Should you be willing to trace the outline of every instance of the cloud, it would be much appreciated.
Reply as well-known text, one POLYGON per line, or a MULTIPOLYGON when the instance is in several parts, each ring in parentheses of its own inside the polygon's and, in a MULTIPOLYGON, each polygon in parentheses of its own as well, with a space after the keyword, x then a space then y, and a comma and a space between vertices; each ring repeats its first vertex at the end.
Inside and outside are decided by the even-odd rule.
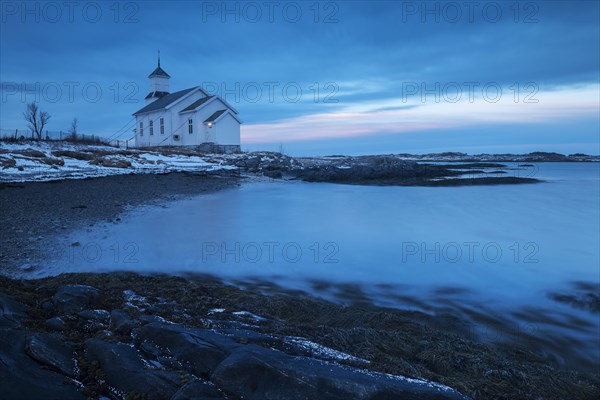
POLYGON ((581 118, 597 115, 600 104, 599 96, 600 84, 559 88, 555 90, 538 92, 527 100, 522 95, 517 99, 512 91, 503 88, 504 95, 496 102, 487 101, 482 95, 470 101, 467 97, 455 103, 433 101, 421 103, 406 104, 406 100, 401 98, 357 103, 339 110, 326 113, 316 113, 298 117, 280 120, 272 123, 244 125, 242 129, 243 141, 247 143, 273 143, 364 136, 381 134, 441 130, 492 124, 544 124, 559 120, 581 118))

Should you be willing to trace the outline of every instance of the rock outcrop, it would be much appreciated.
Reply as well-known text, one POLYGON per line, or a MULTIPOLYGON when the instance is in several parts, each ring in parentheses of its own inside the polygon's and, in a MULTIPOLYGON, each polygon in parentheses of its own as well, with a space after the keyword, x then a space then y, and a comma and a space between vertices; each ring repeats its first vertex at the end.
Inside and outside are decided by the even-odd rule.
MULTIPOLYGON (((179 400, 188 399, 333 399, 383 399, 458 400, 467 398, 451 388, 428 381, 383 374, 339 362, 353 357, 335 357, 335 350, 322 347, 327 355, 298 344, 302 340, 317 345, 299 337, 276 336, 258 332, 253 325, 236 320, 219 319, 212 322, 208 315, 203 321, 204 328, 190 327, 164 320, 160 315, 146 314, 146 309, 156 313, 162 309, 177 310, 177 303, 159 299, 152 304, 145 298, 126 289, 119 309, 108 310, 96 308, 103 303, 102 292, 94 287, 82 285, 62 285, 44 304, 44 317, 40 326, 50 332, 27 332, 28 306, 0 293, 0 392, 5 399, 83 399, 87 397, 119 399, 179 400)), ((368 366, 368 361, 362 360, 364 366, 368 366)))

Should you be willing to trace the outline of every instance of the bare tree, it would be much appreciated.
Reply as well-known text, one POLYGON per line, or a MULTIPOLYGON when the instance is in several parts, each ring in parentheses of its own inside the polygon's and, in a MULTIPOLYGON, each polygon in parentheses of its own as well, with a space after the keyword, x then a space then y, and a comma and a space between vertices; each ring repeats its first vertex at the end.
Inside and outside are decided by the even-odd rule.
POLYGON ((37 134, 39 130, 38 127, 38 112, 39 110, 37 104, 33 102, 29 104, 28 103, 26 111, 23 114, 24 119, 26 120, 29 128, 33 133, 37 134))
POLYGON ((73 118, 69 132, 70 135, 74 140, 77 136, 78 124, 78 120, 77 118, 73 118))
POLYGON ((33 102, 29 104, 28 103, 26 111, 23 114, 24 119, 27 121, 28 126, 31 130, 36 136, 38 140, 41 140, 44 127, 46 126, 48 122, 51 117, 49 113, 40 110, 37 103, 33 102))
POLYGON ((45 111, 40 111, 40 121, 39 119, 40 132, 39 136, 40 138, 44 127, 45 126, 46 126, 48 122, 51 117, 49 113, 45 111))

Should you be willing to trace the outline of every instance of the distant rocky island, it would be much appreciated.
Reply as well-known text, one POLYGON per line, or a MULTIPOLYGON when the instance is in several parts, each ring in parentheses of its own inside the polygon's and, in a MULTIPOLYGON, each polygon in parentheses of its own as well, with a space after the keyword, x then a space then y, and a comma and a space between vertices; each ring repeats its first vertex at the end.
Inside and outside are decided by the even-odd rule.
POLYGON ((411 154, 396 154, 397 157, 422 161, 440 161, 463 162, 600 162, 600 156, 589 155, 581 153, 577 153, 568 155, 552 152, 533 152, 525 154, 484 154, 486 153, 472 155, 458 152, 445 152, 441 153, 432 153, 419 155, 411 154))

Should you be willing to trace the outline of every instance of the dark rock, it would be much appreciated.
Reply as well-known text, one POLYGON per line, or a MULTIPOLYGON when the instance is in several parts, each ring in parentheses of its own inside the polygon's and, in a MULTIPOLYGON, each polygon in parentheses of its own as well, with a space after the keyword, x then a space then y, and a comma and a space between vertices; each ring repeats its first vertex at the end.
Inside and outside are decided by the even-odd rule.
POLYGON ((138 318, 138 319, 142 324, 157 323, 166 323, 167 321, 163 318, 159 316, 151 315, 143 315, 138 318))
POLYGON ((66 157, 73 158, 79 160, 93 160, 95 157, 95 155, 90 153, 82 152, 67 150, 59 150, 57 151, 52 151, 51 154, 56 157, 66 157))
POLYGON ((202 381, 198 380, 187 384, 177 391, 171 400, 187 400, 191 399, 196 400, 223 399, 224 397, 222 393, 211 383, 206 381, 202 381))
POLYGON ((259 169, 260 161, 260 157, 256 156, 252 157, 248 157, 245 161, 245 167, 248 171, 253 172, 257 172, 259 169))
POLYGON ((294 171, 296 176, 306 181, 313 182, 339 182, 343 183, 388 180, 397 180, 415 177, 417 164, 414 162, 402 160, 394 157, 376 156, 365 156, 363 157, 350 157, 333 161, 329 163, 321 165, 310 166, 306 168, 294 171))
POLYGON ((587 310, 593 313, 600 313, 600 294, 591 291, 587 292, 583 291, 584 292, 568 293, 550 293, 549 296, 552 299, 559 302, 565 303, 577 308, 587 310))
POLYGON ((95 332, 106 329, 110 320, 110 315, 108 311, 102 310, 83 310, 77 314, 79 318, 77 326, 81 330, 89 332, 95 332))
POLYGON ((128 313, 120 309, 111 311, 110 315, 112 328, 115 333, 123 335, 129 335, 131 331, 135 325, 134 320, 130 317, 128 313))
POLYGON ((282 178, 282 172, 277 170, 265 170, 263 173, 263 175, 274 179, 278 179, 282 178))
POLYGON ((136 339, 141 349, 155 356, 167 356, 176 358, 185 367, 198 376, 208 376, 229 353, 239 346, 232 338, 208 330, 187 328, 176 324, 152 323, 140 327, 137 331, 136 339))
POLYGON ((44 300, 41 304, 41 307, 43 310, 50 311, 54 310, 54 302, 50 299, 46 299, 48 300, 44 300))
POLYGON ((217 332, 223 333, 233 338, 235 342, 243 344, 255 344, 260 345, 266 347, 273 347, 282 344, 282 339, 274 336, 265 334, 250 330, 246 329, 222 329, 217 332))
POLYGON ((89 320, 79 320, 78 325, 77 323, 77 328, 81 331, 92 333, 95 333, 99 331, 105 330, 107 327, 107 325, 97 321, 89 320))
POLYGON ((18 150, 14 151, 14 153, 19 154, 30 157, 38 158, 42 158, 47 156, 42 152, 38 150, 36 150, 32 148, 28 148, 24 150, 18 150))
POLYGON ((199 323, 208 328, 219 329, 224 329, 222 330, 231 329, 244 329, 246 330, 251 329, 255 329, 259 328, 255 325, 251 325, 247 323, 240 321, 235 321, 220 319, 199 318, 199 323))
POLYGON ((76 285, 72 284, 70 285, 65 285, 59 288, 57 292, 53 297, 53 301, 56 307, 63 312, 76 311, 82 310, 91 304, 91 303, 99 298, 99 290, 90 286, 82 285, 76 285))
POLYGON ((131 162, 126 160, 114 158, 110 158, 100 157, 89 162, 92 164, 99 165, 104 167, 119 168, 127 168, 131 167, 131 162))
POLYGON ((88 360, 98 362, 104 372, 109 385, 124 393, 126 397, 132 397, 136 394, 143 398, 150 400, 170 399, 176 392, 180 384, 180 377, 178 373, 154 369, 146 369, 146 365, 135 348, 122 343, 109 343, 99 339, 90 339, 85 342, 86 350, 86 356, 88 360))
POLYGON ((0 156, 0 167, 4 168, 2 169, 11 168, 15 168, 16 166, 16 160, 12 158, 0 156))
POLYGON ((1 293, 0 294, 0 328, 9 328, 21 326, 21 322, 27 318, 26 312, 29 307, 22 303, 18 302, 7 296, 1 293))
POLYGON ((84 310, 80 312, 79 311, 78 316, 83 319, 90 321, 94 321, 106 324, 108 324, 110 320, 110 313, 105 310, 84 310))
MULTIPOLYGON (((148 305, 145 311, 151 314, 156 314, 160 315, 161 314, 177 312, 178 306, 176 302, 166 302, 162 302, 148 305)), ((162 299, 156 299, 160 301, 162 299)))
POLYGON ((55 165, 60 166, 64 166, 64 160, 60 158, 46 157, 42 157, 44 158, 40 158, 40 161, 45 164, 48 165, 54 166, 55 165))
POLYGON ((42 369, 38 363, 25 354, 26 332, 6 329, 1 332, 2 340, 0 340, 0 396, 4 399, 19 399, 23 400, 56 399, 66 400, 75 399, 85 399, 70 379, 53 371, 42 369))
POLYGON ((35 333, 28 336, 25 346, 25 350, 28 355, 36 361, 72 378, 77 378, 76 368, 77 368, 74 358, 74 350, 72 346, 64 342, 57 336, 53 334, 39 333, 35 333))
POLYGON ((46 320, 45 324, 46 328, 56 331, 63 331, 66 327, 66 325, 62 318, 58 317, 54 317, 47 320, 46 320))
POLYGON ((226 393, 252 400, 287 399, 318 399, 323 400, 362 399, 443 400, 464 400, 468 398, 450 388, 430 382, 381 374, 303 357, 293 357, 279 351, 251 345, 239 349, 222 362, 211 376, 211 380, 226 393))

